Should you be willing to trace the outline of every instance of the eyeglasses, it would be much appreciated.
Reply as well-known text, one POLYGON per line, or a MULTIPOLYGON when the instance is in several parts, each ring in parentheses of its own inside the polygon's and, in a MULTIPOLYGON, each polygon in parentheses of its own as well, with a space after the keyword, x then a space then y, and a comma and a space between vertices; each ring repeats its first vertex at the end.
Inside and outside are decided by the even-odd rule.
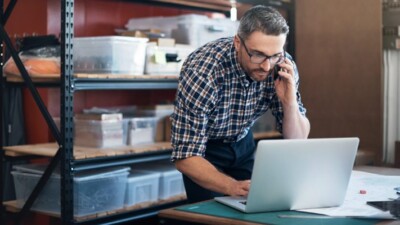
POLYGON ((238 36, 246 51, 249 57, 251 62, 255 64, 260 64, 264 63, 267 58, 272 66, 273 65, 279 64, 283 62, 285 57, 283 53, 278 53, 272 56, 268 56, 263 54, 254 54, 250 53, 244 42, 244 40, 239 36, 238 36))

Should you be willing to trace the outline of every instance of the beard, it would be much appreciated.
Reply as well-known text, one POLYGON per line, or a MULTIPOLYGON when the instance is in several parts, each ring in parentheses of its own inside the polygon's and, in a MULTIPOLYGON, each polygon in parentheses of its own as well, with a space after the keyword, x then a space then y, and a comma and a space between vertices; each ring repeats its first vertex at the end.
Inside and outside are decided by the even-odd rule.
POLYGON ((268 71, 267 71, 260 69, 254 69, 250 71, 249 75, 252 80, 257 81, 262 81, 266 80, 271 73, 272 69, 268 71))

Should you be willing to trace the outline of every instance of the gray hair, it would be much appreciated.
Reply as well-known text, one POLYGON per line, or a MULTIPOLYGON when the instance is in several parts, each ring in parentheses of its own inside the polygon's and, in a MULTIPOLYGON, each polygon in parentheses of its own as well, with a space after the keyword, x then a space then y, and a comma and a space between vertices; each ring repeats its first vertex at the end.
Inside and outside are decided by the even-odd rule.
POLYGON ((260 5, 253 7, 246 12, 240 20, 240 24, 238 30, 238 34, 241 38, 246 39, 255 31, 259 31, 267 35, 272 35, 277 36, 281 34, 287 35, 289 32, 289 27, 286 21, 278 11, 274 8, 260 5))

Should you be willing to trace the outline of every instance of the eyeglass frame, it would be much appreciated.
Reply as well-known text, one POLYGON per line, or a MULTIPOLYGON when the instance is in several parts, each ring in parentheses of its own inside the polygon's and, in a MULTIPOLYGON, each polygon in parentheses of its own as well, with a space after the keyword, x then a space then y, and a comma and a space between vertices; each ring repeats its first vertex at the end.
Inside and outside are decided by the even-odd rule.
POLYGON ((278 53, 271 56, 269 56, 264 54, 261 56, 266 57, 260 62, 254 62, 253 63, 252 58, 255 54, 251 54, 248 49, 243 39, 243 38, 238 35, 237 35, 244 47, 246 52, 248 55, 250 59, 250 62, 254 64, 261 64, 265 62, 268 58, 270 64, 274 66, 283 62, 285 58, 285 54, 284 51, 278 53), (275 57, 279 54, 281 54, 280 56, 281 60, 279 60, 275 63, 273 63, 271 62, 271 58, 275 57))

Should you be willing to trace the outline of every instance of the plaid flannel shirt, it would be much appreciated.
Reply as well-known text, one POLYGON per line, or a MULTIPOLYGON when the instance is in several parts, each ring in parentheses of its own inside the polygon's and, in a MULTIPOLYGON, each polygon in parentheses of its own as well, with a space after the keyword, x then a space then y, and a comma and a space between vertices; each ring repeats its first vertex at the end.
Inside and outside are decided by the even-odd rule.
MULTIPOLYGON (((220 139, 238 141, 247 134, 257 118, 270 109, 277 122, 277 130, 282 131, 283 108, 275 93, 273 76, 269 76, 265 81, 259 82, 249 80, 245 72, 239 63, 233 42, 233 38, 222 38, 209 43, 193 52, 186 60, 180 73, 178 89, 175 102, 174 112, 171 117, 172 125, 171 133, 173 150, 171 160, 183 159, 192 156, 200 156, 204 157, 207 141, 213 139, 220 139)), ((300 94, 297 90, 297 99, 300 111, 304 116, 306 111, 301 101, 300 94)), ((295 79, 297 89, 299 84, 299 75, 295 65, 295 79)))

